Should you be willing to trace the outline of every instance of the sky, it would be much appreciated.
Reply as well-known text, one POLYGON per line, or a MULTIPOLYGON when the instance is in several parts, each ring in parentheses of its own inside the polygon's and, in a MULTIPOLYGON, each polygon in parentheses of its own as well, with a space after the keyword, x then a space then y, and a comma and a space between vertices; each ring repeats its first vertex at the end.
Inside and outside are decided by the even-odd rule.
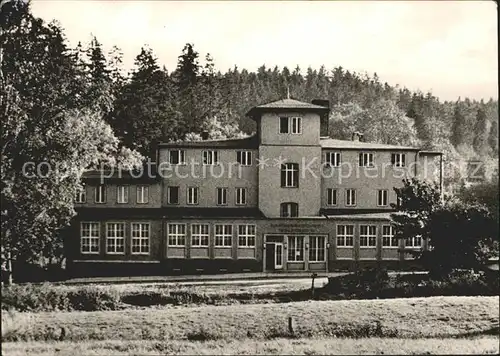
POLYGON ((171 71, 175 69, 178 57, 186 43, 192 43, 202 59, 209 52, 214 59, 216 68, 222 72, 234 67, 254 71, 262 65, 295 68, 298 64, 303 72, 310 66, 317 69, 323 64, 328 71, 339 66, 360 73, 377 73, 381 81, 415 90, 430 91, 442 100, 456 100, 459 96, 480 99, 498 98, 498 64, 497 3, 489 0, 463 1, 207 1, 159 1, 33 0, 32 5, 33 14, 47 21, 56 20, 61 24, 71 45, 75 46, 78 42, 87 43, 94 34, 108 51, 115 44, 124 53, 124 67, 129 70, 142 46, 148 45, 158 58, 159 63, 171 71))

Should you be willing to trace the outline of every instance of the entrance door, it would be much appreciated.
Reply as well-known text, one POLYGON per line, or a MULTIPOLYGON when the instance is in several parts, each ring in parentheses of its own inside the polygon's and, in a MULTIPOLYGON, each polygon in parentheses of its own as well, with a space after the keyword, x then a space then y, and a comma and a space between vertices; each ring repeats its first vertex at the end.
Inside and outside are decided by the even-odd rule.
POLYGON ((266 265, 265 267, 266 271, 271 271, 275 269, 275 244, 273 243, 268 243, 267 242, 265 251, 266 255, 266 265))
POLYGON ((283 244, 281 243, 275 243, 275 250, 274 259, 275 263, 274 266, 276 270, 284 268, 283 267, 283 244))

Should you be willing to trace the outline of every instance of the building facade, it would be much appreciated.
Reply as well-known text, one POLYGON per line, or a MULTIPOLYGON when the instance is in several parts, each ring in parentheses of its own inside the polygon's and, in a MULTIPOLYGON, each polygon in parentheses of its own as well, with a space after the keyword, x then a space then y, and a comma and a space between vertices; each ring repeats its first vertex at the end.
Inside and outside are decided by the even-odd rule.
POLYGON ((405 250, 425 247, 419 237, 403 241, 394 238, 390 220, 391 204, 396 202, 394 187, 401 186, 404 178, 416 177, 443 184, 441 153, 425 151, 415 148, 363 142, 361 133, 354 132, 350 141, 327 138, 329 109, 328 101, 320 100, 306 103, 290 99, 285 99, 252 108, 247 114, 257 123, 257 133, 250 138, 213 141, 203 141, 158 144, 155 164, 139 173, 92 172, 85 177, 85 188, 76 199, 77 214, 67 249, 73 274, 140 273, 182 274, 257 271, 331 271, 357 268, 366 265, 384 265, 398 269, 411 264, 411 257, 405 250))

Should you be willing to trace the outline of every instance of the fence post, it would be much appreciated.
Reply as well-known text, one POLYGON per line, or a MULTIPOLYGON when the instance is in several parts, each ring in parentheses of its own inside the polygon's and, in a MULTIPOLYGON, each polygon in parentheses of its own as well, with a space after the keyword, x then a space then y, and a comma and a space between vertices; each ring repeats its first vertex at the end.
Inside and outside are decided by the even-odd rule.
POLYGON ((289 316, 288 319, 288 330, 291 336, 292 335, 294 334, 293 325, 293 320, 292 316, 289 316))

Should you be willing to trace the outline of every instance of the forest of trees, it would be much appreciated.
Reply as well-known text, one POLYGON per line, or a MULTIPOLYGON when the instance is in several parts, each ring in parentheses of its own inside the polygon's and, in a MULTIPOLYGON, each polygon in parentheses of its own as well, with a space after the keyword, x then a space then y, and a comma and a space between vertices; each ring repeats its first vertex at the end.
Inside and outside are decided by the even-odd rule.
POLYGON ((452 167, 459 162, 478 159, 497 167, 498 157, 498 100, 489 99, 479 101, 466 98, 443 102, 433 95, 381 82, 378 76, 352 72, 337 64, 327 63, 320 68, 287 68, 261 66, 256 73, 236 66, 224 73, 217 71, 211 54, 199 54, 192 43, 179 50, 177 67, 170 72, 159 62, 152 49, 145 46, 138 51, 133 68, 127 73, 122 66, 122 54, 117 46, 106 52, 98 38, 90 36, 71 49, 60 25, 56 22, 46 23, 32 14, 28 3, 18 0, 3 3, 1 10, 0 56, 1 68, 0 109, 2 113, 2 183, 2 225, 2 234, 8 237, 2 244, 2 256, 7 251, 18 253, 26 248, 42 250, 55 247, 36 240, 36 235, 53 233, 73 215, 72 198, 79 187, 82 171, 103 162, 135 167, 147 156, 152 156, 158 141, 197 140, 203 131, 208 131, 211 138, 243 137, 255 131, 255 123, 244 115, 253 106, 284 98, 289 90, 292 98, 304 101, 320 98, 329 100, 332 108, 329 133, 332 138, 349 139, 354 129, 363 132, 367 141, 393 144, 416 145, 429 149, 443 151, 448 166, 447 183, 459 182, 463 172, 452 167), (19 175, 24 162, 42 160, 63 167, 64 175, 54 176, 52 180, 28 179, 19 175))

